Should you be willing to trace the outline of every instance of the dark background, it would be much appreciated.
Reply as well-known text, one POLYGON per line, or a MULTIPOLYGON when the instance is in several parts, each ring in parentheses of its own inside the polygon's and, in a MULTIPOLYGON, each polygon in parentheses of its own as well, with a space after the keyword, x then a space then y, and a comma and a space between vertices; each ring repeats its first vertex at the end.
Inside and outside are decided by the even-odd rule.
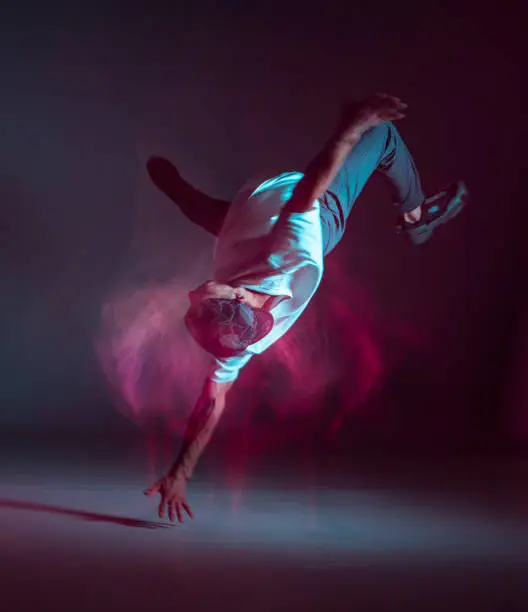
MULTIPOLYGON (((295 334, 316 317, 323 327, 328 359, 339 371, 318 399, 321 415, 328 415, 344 401, 352 372, 343 367, 340 332, 326 308, 333 298, 348 295, 339 281, 365 289, 380 321, 396 321, 421 338, 414 346, 392 339, 399 357, 384 370, 376 390, 348 413, 335 439, 342 448, 418 449, 422 451, 526 449, 528 430, 526 275, 526 204, 520 178, 524 160, 525 121, 521 108, 521 20, 513 4, 424 2, 413 7, 383 0, 377 3, 171 2, 48 5, 35 8, 20 3, 0 9, 0 202, 1 346, 0 426, 4 439, 66 438, 107 440, 136 435, 141 430, 116 410, 93 349, 103 303, 125 281, 134 283, 178 277, 190 287, 206 278, 213 239, 187 219, 151 182, 144 165, 152 154, 172 160, 189 181, 212 195, 228 199, 253 173, 303 169, 332 129, 342 100, 379 90, 397 94, 409 104, 408 117, 398 125, 417 162, 427 192, 457 177, 466 179, 473 201, 460 218, 422 249, 414 249, 394 233, 394 217, 384 185, 373 180, 354 209, 346 237, 328 261, 331 282, 324 283, 295 334)), ((243 412, 233 410, 231 424, 249 420, 286 428, 264 395, 243 412)), ((240 380, 253 381, 257 373, 275 393, 285 384, 276 368, 251 364, 240 380)), ((386 354, 382 333, 377 335, 380 354, 386 354)), ((226 425, 217 438, 234 436, 226 425)), ((250 386, 241 382, 242 398, 250 386)))

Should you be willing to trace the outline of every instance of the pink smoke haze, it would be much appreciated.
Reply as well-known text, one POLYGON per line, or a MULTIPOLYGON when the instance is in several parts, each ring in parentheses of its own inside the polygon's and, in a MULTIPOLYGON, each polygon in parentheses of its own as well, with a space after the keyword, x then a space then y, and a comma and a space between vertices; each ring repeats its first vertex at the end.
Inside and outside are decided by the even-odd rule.
POLYGON ((381 314, 369 292, 351 279, 340 260, 332 257, 327 263, 324 280, 324 290, 313 301, 293 328, 264 354, 258 357, 259 365, 248 369, 240 379, 240 388, 247 387, 256 390, 255 397, 273 396, 274 411, 278 419, 286 419, 297 412, 319 412, 323 407, 316 400, 322 400, 326 391, 331 387, 340 399, 333 428, 338 428, 346 414, 366 404, 373 393, 380 388, 386 376, 408 352, 421 344, 420 336, 413 328, 398 321, 394 321, 381 314), (270 369, 273 370, 273 390, 270 391, 270 369))
POLYGON ((207 359, 189 335, 183 322, 183 316, 189 305, 188 296, 189 289, 175 281, 168 284, 154 284, 141 288, 125 288, 111 298, 102 308, 100 330, 95 342, 96 351, 120 412, 139 426, 155 417, 162 417, 170 421, 187 415, 189 405, 193 403, 202 386, 206 372, 207 359))
MULTIPOLYGON (((253 410, 265 405, 271 408, 275 425, 270 429, 262 425, 258 439, 251 442, 253 451, 265 450, 270 446, 294 436, 299 417, 311 420, 324 410, 325 392, 331 387, 339 405, 332 407, 334 413, 328 434, 335 435, 349 413, 366 404, 371 396, 381 385, 387 374, 419 339, 415 332, 380 315, 368 292, 353 282, 338 259, 334 257, 328 262, 324 280, 324 294, 316 297, 291 331, 263 354, 254 358, 242 372, 233 392, 235 405, 243 406, 244 426, 248 426, 253 410)), ((123 288, 102 307, 100 330, 95 342, 96 350, 119 411, 140 427, 160 418, 171 433, 181 434, 208 371, 209 358, 192 340, 182 320, 188 305, 189 286, 177 280, 167 283, 152 283, 148 286, 123 288)))

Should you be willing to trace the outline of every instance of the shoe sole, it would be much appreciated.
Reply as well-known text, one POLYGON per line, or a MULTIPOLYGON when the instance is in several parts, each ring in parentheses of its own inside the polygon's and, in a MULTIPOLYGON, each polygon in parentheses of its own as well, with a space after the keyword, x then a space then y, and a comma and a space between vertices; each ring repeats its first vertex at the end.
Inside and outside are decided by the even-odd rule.
POLYGON ((451 200, 444 214, 433 221, 426 226, 409 234, 411 239, 414 244, 422 244, 428 240, 432 235, 435 229, 455 218, 464 208, 467 204, 467 200, 463 200, 468 193, 468 189, 464 182, 460 181, 457 185, 456 195, 451 200))

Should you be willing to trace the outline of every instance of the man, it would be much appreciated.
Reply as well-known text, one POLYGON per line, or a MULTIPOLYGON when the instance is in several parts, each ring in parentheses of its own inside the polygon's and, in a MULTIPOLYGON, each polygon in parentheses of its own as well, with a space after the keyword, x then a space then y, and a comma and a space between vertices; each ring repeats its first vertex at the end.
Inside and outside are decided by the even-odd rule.
POLYGON ((237 195, 231 204, 213 199, 198 192, 184 182, 175 169, 155 159, 148 163, 154 181, 195 220, 217 236, 212 278, 189 293, 190 307, 185 317, 186 326, 196 341, 214 357, 214 365, 191 417, 179 456, 167 475, 146 491, 147 496, 160 493, 159 517, 163 517, 167 509, 170 520, 183 520, 183 510, 193 517, 186 500, 186 484, 225 407, 227 395, 243 366, 285 334, 305 309, 320 284, 324 267, 324 257, 333 250, 341 238, 353 205, 366 182, 375 170, 385 174, 392 186, 400 217, 399 227, 416 245, 427 241, 438 227, 456 216, 463 208, 467 191, 464 183, 458 182, 429 198, 424 197, 415 165, 399 134, 391 122, 403 118, 407 106, 398 98, 383 93, 345 106, 337 129, 303 173, 289 172, 268 180, 249 182, 237 195), (205 208, 208 216, 199 218, 205 208), (172 172, 174 182, 166 180, 172 172))

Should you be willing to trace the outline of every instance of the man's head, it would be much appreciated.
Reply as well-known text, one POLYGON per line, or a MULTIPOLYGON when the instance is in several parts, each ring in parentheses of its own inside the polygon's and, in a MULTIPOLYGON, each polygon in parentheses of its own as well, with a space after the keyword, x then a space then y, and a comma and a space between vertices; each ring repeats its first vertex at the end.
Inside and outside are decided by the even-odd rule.
POLYGON ((191 305, 185 316, 185 323, 192 336, 203 348, 216 357, 223 358, 243 353, 248 346, 257 342, 270 332, 274 322, 271 314, 262 308, 267 296, 260 296, 241 287, 237 287, 212 281, 208 281, 189 293, 191 305))

